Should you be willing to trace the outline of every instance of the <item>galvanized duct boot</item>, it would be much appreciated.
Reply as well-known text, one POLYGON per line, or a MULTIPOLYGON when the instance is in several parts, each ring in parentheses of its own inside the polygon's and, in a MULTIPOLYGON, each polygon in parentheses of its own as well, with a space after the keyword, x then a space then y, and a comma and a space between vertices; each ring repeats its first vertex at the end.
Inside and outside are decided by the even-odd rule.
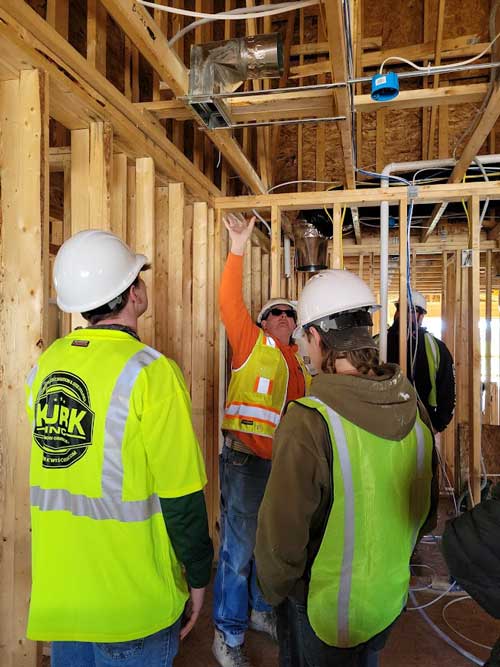
POLYGON ((295 249, 295 267, 297 271, 310 272, 316 272, 327 268, 328 237, 321 233, 315 225, 303 218, 299 218, 292 224, 292 232, 294 237, 295 249))

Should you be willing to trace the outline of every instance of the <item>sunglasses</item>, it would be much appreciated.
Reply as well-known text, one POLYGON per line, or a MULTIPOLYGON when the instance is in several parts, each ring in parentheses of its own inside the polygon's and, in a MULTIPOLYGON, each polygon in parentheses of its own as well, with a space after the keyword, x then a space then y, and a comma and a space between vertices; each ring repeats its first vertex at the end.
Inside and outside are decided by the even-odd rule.
POLYGON ((278 308, 272 308, 267 312, 266 317, 266 318, 271 314, 277 317, 281 316, 283 314, 290 318, 296 319, 296 312, 292 309, 287 309, 283 310, 278 308))

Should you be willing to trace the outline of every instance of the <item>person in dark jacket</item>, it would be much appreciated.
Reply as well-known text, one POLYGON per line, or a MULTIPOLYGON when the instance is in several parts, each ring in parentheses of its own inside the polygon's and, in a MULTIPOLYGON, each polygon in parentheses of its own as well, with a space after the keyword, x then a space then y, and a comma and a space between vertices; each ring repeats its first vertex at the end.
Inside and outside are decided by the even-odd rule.
MULTIPOLYGON (((412 335, 408 342, 407 351, 407 373, 428 413, 435 433, 439 433, 445 430, 453 416, 455 405, 455 376, 453 360, 449 350, 443 342, 434 336, 422 325, 424 317, 427 312, 427 306, 425 296, 419 292, 412 290, 411 295, 412 316, 408 319, 413 322, 412 335)), ((396 304, 396 311, 393 325, 388 329, 387 346, 387 361, 391 363, 399 363, 399 304, 396 304)))
MULTIPOLYGON (((445 559, 452 576, 460 585, 485 611, 496 619, 500 619, 500 552, 498 546, 500 542, 500 483, 492 489, 491 498, 480 503, 471 510, 447 522, 443 535, 442 546, 445 559)), ((495 645, 485 667, 500 667, 500 638, 495 645)))

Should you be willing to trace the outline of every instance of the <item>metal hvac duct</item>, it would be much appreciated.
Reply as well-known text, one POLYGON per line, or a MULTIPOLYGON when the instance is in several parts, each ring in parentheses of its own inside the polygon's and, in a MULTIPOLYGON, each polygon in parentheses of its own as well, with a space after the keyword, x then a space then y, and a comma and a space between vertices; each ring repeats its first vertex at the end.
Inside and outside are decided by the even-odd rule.
POLYGON ((283 46, 280 34, 267 34, 207 43, 191 46, 191 65, 187 101, 208 128, 225 127, 232 125, 228 109, 223 100, 213 96, 230 91, 245 80, 280 77, 283 72, 283 46))
POLYGON ((292 230, 295 246, 295 266, 297 271, 312 272, 322 270, 327 268, 327 262, 328 240, 332 237, 333 227, 331 223, 326 217, 323 211, 304 211, 299 213, 297 218, 292 225, 292 230))

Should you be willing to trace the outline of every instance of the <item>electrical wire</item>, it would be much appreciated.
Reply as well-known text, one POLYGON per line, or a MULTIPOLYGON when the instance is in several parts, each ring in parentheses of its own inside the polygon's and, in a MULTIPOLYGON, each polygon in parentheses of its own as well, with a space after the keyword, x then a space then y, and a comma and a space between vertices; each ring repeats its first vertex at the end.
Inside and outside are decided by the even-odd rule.
POLYGON ((252 209, 252 213, 258 218, 260 222, 264 224, 269 233, 269 237, 272 234, 271 227, 267 221, 260 215, 256 209, 252 209))
MULTIPOLYGON (((193 21, 178 32, 169 40, 168 45, 172 46, 189 32, 205 24, 213 22, 217 20, 217 14, 212 14, 210 18, 204 18, 193 21)), ((224 13, 239 15, 248 13, 250 8, 245 6, 227 11, 224 13)), ((262 16, 262 13, 269 9, 269 5, 259 5, 250 9, 254 12, 259 12, 262 16)), ((273 9, 279 8, 283 5, 288 5, 288 2, 274 5, 273 9)))
MULTIPOLYGON (((463 648, 443 631, 434 623, 423 609, 418 609, 418 612, 426 622, 434 631, 434 632, 450 646, 474 664, 481 666, 485 663, 484 662, 463 648)), ((416 599, 414 594, 410 592, 410 597, 415 605, 416 599)))
POLYGON ((235 16, 235 15, 228 12, 223 12, 215 14, 199 12, 173 7, 162 5, 144 0, 137 0, 138 3, 144 6, 174 14, 202 19, 206 18, 214 20, 233 20, 257 18, 276 15, 302 8, 319 4, 319 0, 301 0, 294 2, 287 2, 277 6, 267 5, 268 9, 264 11, 255 11, 255 7, 250 11, 235 16))
POLYGON ((451 624, 446 617, 445 612, 450 606, 459 602, 473 599, 468 595, 452 600, 445 605, 442 611, 442 617, 447 626, 456 634, 463 639, 477 646, 491 651, 493 647, 478 642, 468 637, 457 630, 451 624))
POLYGON ((461 67, 472 63, 484 56, 493 46, 500 36, 499 32, 495 37, 481 53, 473 57, 463 61, 445 65, 433 66, 429 65, 425 67, 420 66, 410 60, 397 56, 390 56, 383 61, 380 67, 379 73, 382 74, 385 64, 390 61, 404 62, 416 70, 430 75, 434 73, 439 73, 445 71, 450 71, 450 68, 461 67))
POLYGON ((422 610, 429 607, 433 605, 448 595, 454 586, 456 582, 454 580, 447 589, 433 600, 425 604, 412 607, 406 607, 406 611, 417 611, 422 610))

